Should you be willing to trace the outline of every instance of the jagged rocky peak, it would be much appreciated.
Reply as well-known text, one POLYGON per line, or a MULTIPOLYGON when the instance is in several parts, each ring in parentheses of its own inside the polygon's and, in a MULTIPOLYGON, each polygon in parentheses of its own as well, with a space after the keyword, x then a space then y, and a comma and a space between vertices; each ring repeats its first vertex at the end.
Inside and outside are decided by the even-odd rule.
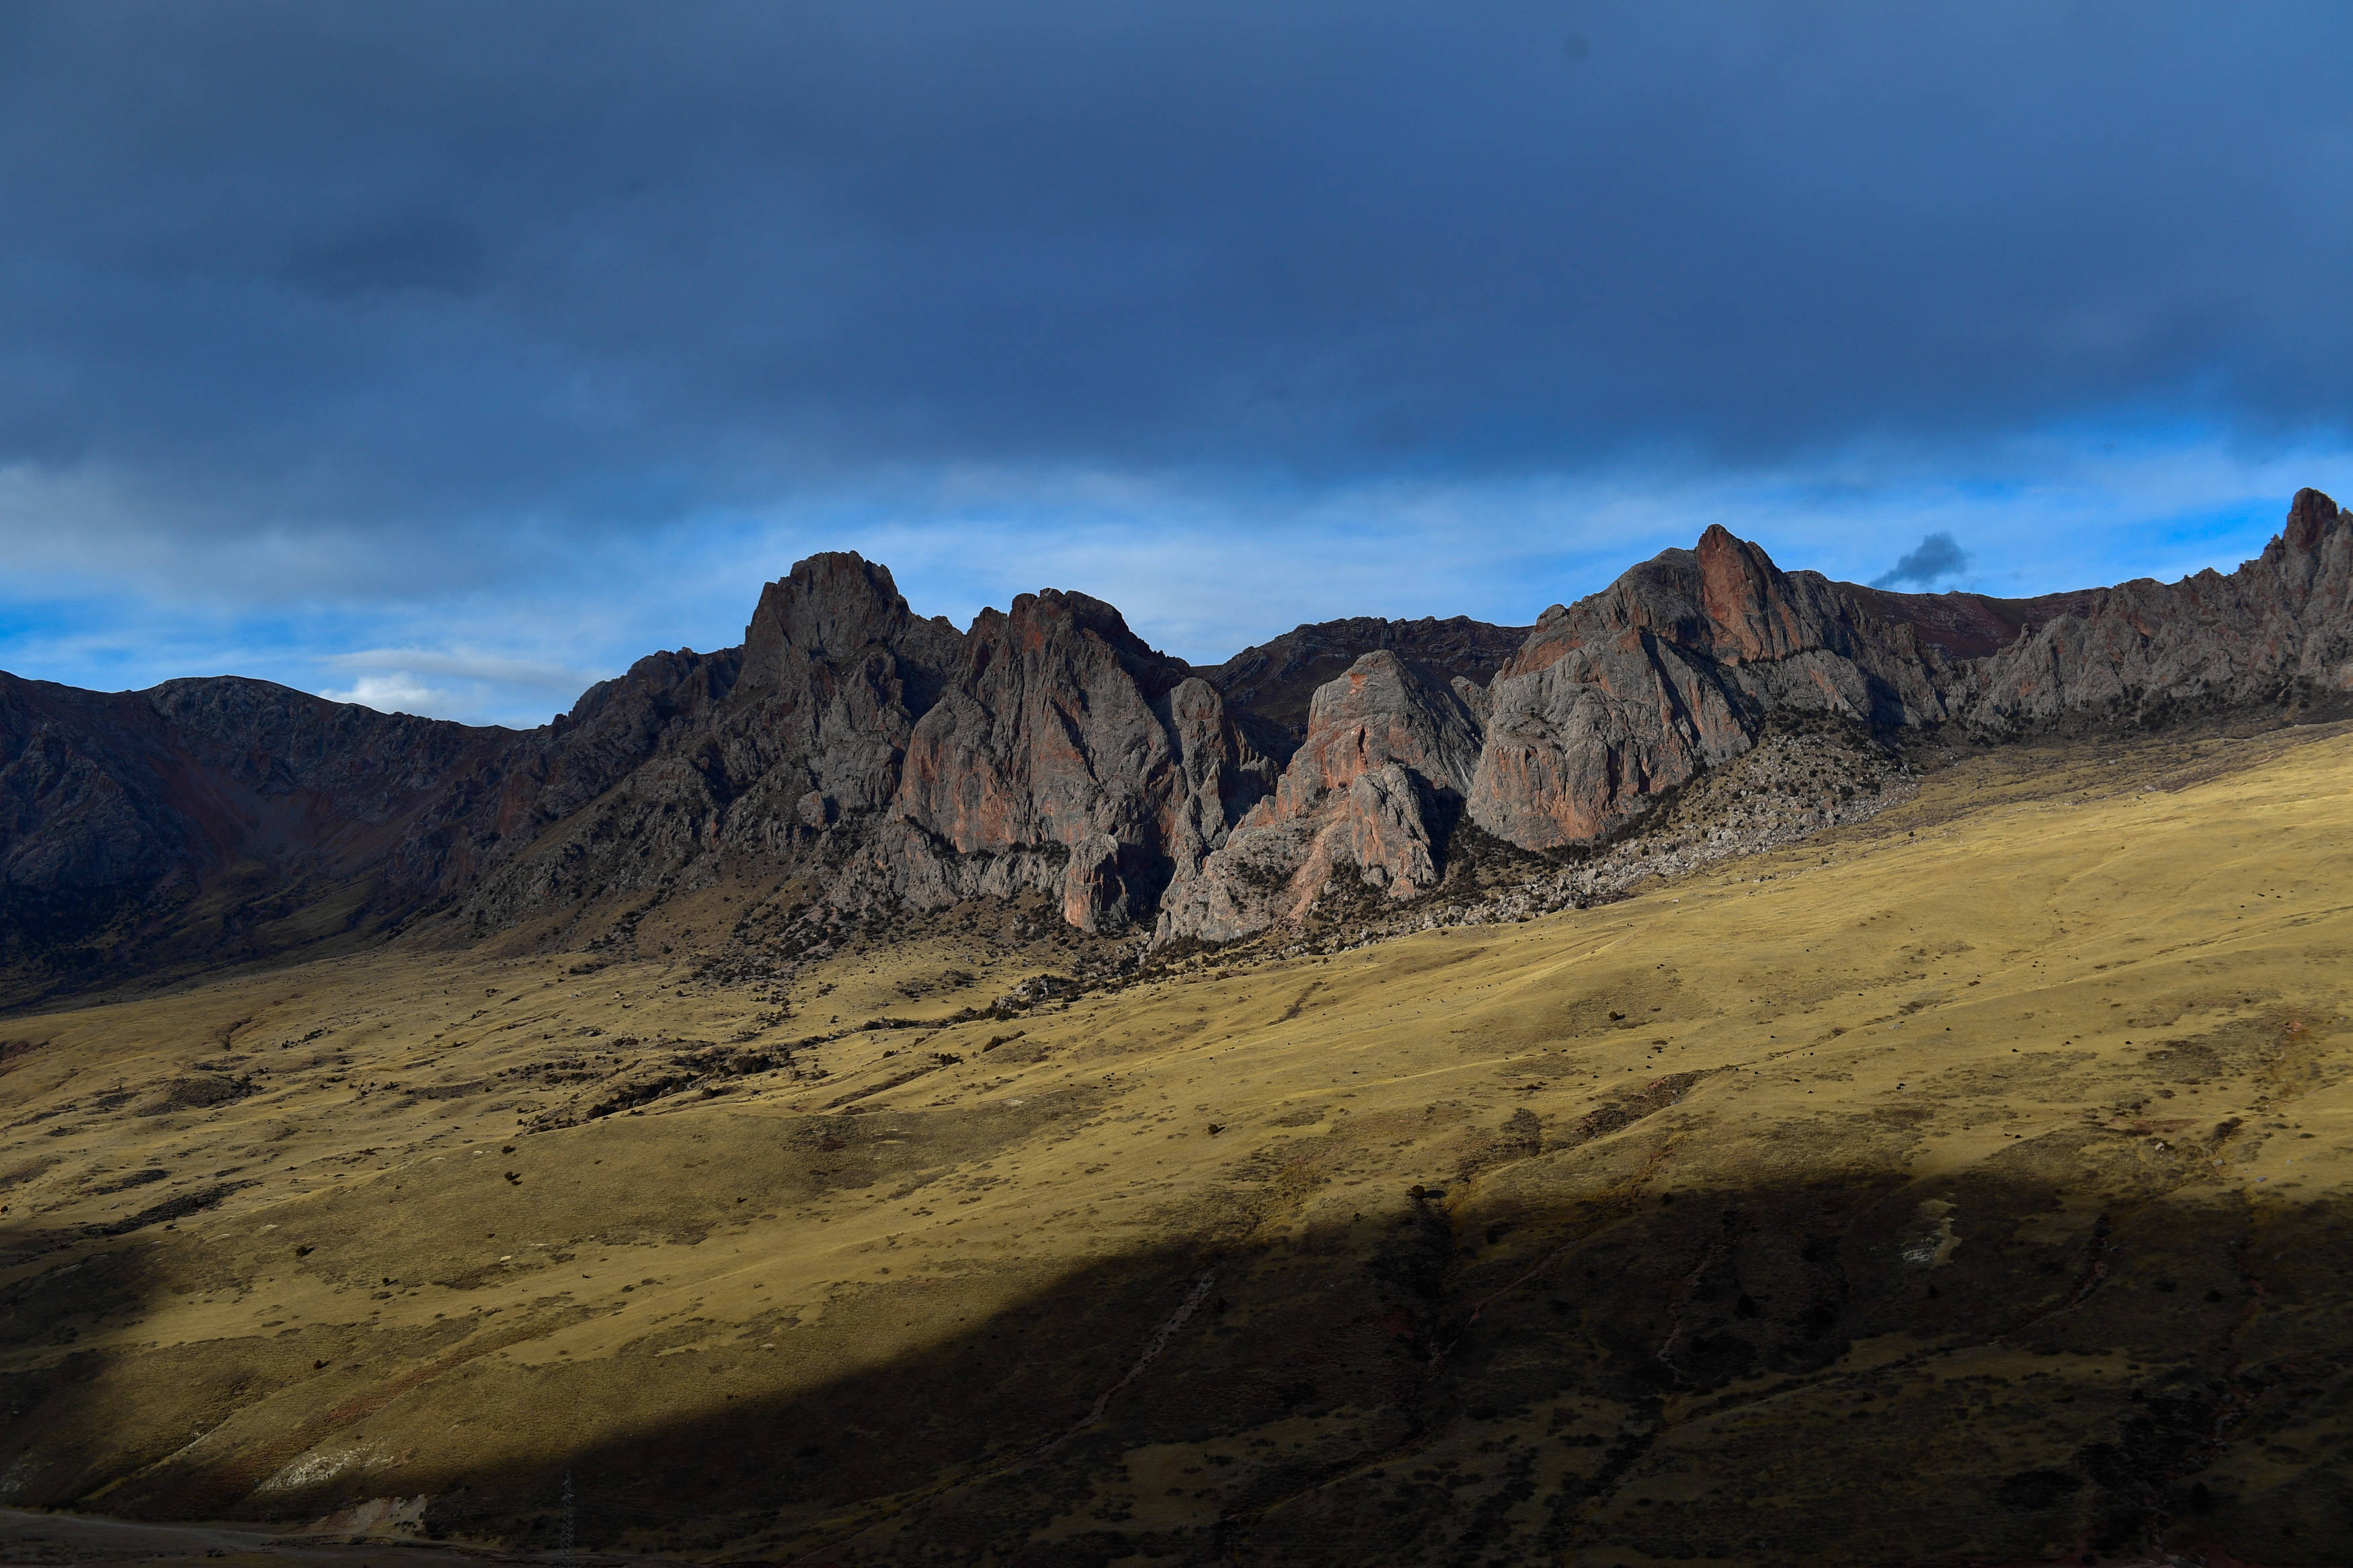
POLYGON ((2325 537, 2339 521, 2341 513, 2333 499, 2318 489, 2306 487, 2298 491, 2293 500, 2280 542, 2286 549, 2308 554, 2316 552, 2325 537))
POLYGON ((1386 648, 1362 655, 1345 673, 1317 689, 1311 703, 1308 733, 1285 774, 1275 809, 1283 809, 1285 791, 1304 808, 1322 796, 1348 787, 1361 774, 1392 765, 1406 767, 1434 785, 1460 794, 1468 788, 1476 766, 1482 729, 1476 714, 1455 686, 1439 681, 1386 648))
POLYGON ((797 563, 786 577, 766 584, 748 626, 744 644, 747 668, 765 664, 783 647, 792 647, 811 658, 842 658, 871 646, 893 644, 913 616, 886 566, 868 562, 855 552, 822 552, 797 563))
POLYGON ((1306 735, 1283 770, 1273 795, 1255 805, 1194 875, 1181 879, 1164 907, 1157 935, 1223 940, 1303 916, 1336 876, 1348 874, 1400 900, 1433 886, 1440 875, 1442 847, 1474 773, 1481 744, 1481 718, 1464 692, 1385 648, 1366 653, 1313 694, 1306 735))
MULTIPOLYGON (((984 611, 976 620, 937 697, 910 737, 892 815, 965 856, 1039 852, 1067 857, 1060 890, 1067 920, 1088 931, 1127 922, 1167 879, 1166 847, 1189 791, 1182 765, 1187 743, 1167 696, 1189 676, 1186 665, 1148 648, 1111 605, 1083 595, 1050 590, 1018 596, 1008 612, 984 611)), ((1186 708, 1198 722, 1216 731, 1219 715, 1198 713, 1197 702, 1186 708)))
POLYGON ((1592 838, 1641 810, 1645 800, 1746 751, 1774 707, 1826 710, 1880 723, 1919 722, 1944 716, 1932 675, 1908 637, 1890 633, 1816 574, 1782 573, 1758 546, 1712 526, 1694 550, 1670 550, 1631 569, 1599 595, 1549 610, 1487 689, 1487 725, 1479 769, 1468 793, 1469 816, 1484 829, 1523 848, 1549 848, 1592 838))
POLYGON ((1300 626, 1265 644, 1246 648, 1205 675, 1236 706, 1294 742, 1305 735, 1313 694, 1369 651, 1387 650, 1450 681, 1482 689, 1525 639, 1529 627, 1495 626, 1461 616, 1407 620, 1359 617, 1300 626))
POLYGON ((1816 643, 1807 620, 1808 611, 1819 611, 1757 543, 1738 539, 1717 523, 1705 530, 1694 552, 1700 580, 1700 596, 1712 652, 1729 662, 1784 658, 1816 643))
POLYGON ((2227 575, 2208 569, 2169 585, 2142 579, 2085 593, 2074 604, 1965 672, 1966 717, 1988 734, 2119 725, 2150 727, 2235 709, 2333 712, 2353 694, 2353 528, 2328 495, 2307 488, 2295 496, 2284 527, 2259 556, 2227 575))
POLYGON ((914 668, 935 669, 956 661, 963 639, 944 617, 916 617, 885 567, 850 552, 822 552, 797 563, 786 577, 765 585, 747 628, 742 654, 743 679, 748 694, 800 680, 813 662, 841 666, 877 649, 907 658, 914 668))
POLYGON ((1121 611, 1108 603, 1075 590, 1047 589, 1016 597, 1012 619, 1015 624, 1034 624, 1042 637, 1067 630, 1086 635, 1110 649, 1140 685, 1156 694, 1192 672, 1184 660, 1152 648, 1128 626, 1121 611))

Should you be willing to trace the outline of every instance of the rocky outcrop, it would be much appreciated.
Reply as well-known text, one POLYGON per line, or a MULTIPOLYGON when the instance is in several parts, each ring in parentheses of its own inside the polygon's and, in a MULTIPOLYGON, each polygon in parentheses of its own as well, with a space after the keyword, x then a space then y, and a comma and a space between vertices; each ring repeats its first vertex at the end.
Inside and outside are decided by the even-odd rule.
POLYGON ((1303 627, 1205 672, 1151 649, 1101 600, 1050 589, 982 614, 967 630, 913 613, 883 567, 847 553, 813 556, 763 591, 740 648, 652 654, 545 728, 522 733, 384 714, 239 679, 174 681, 146 692, 100 694, 0 676, 0 937, 11 960, 125 974, 161 953, 259 952, 332 930, 366 930, 436 904, 486 930, 720 876, 806 879, 822 913, 855 914, 1042 890, 1074 927, 1220 941, 1306 916, 1339 885, 1392 906, 1439 883, 1462 825, 1537 854, 1605 837, 1670 791, 1747 752, 1778 713, 1831 715, 1882 732, 1949 722, 1992 739, 2050 727, 2154 724, 2217 710, 2353 702, 2353 527, 2327 497, 2306 489, 2263 554, 2235 572, 2021 600, 1889 594, 1787 571, 1719 527, 1522 631, 1470 622, 1353 620, 1303 627))
POLYGON ((986 611, 976 620, 938 700, 914 728, 892 815, 961 856, 1008 854, 1053 846, 1067 857, 1059 891, 1065 920, 1087 931, 1124 926, 1147 910, 1172 874, 1171 845, 1220 839, 1228 824, 1223 803, 1247 761, 1225 720, 1221 700, 1184 666, 1145 647, 1111 606, 1085 595, 1050 592, 1017 597, 1008 614, 986 611))
POLYGON ((1264 644, 1244 649, 1204 676, 1235 706, 1273 728, 1293 745, 1306 735, 1311 703, 1316 690, 1351 668, 1364 654, 1380 650, 1474 691, 1483 688, 1523 642, 1530 627, 1494 626, 1457 616, 1443 620, 1429 617, 1410 621, 1360 617, 1301 626, 1264 644))
POLYGON ((1838 589, 1870 616, 1880 621, 1908 626, 1919 642, 1953 660, 1978 659, 2002 650, 2024 633, 2031 633, 2053 618, 2088 603, 2100 590, 2078 590, 2025 599, 2001 599, 1957 591, 1933 595, 1907 594, 1842 583, 1838 589))
MULTIPOLYGON (((1988 738, 2059 725, 2150 724, 2215 710, 2338 700, 2353 691, 2353 529, 2326 495, 2299 492, 2282 535, 2236 573, 2010 601, 1973 595, 1901 595, 1779 570, 1757 546, 1711 527, 1692 551, 1669 550, 1577 605, 1550 607, 1485 688, 1457 679, 1458 710, 1480 739, 1475 769, 1461 789, 1466 819, 1510 846, 1540 851, 1592 842, 1642 814, 1656 798, 1748 752, 1776 714, 1831 714, 1883 732, 1953 721, 1988 738)), ((1358 771, 1343 795, 1327 782, 1324 700, 1344 700, 1337 682, 1318 690, 1308 738, 1276 791, 1162 915, 1161 936, 1224 940, 1303 916, 1345 872, 1395 898, 1419 891, 1442 876, 1445 836, 1432 830, 1430 773, 1358 771)))
POLYGON ((1828 710, 1882 727, 1934 722, 1948 715, 1937 681, 1946 661, 1899 623, 1882 622, 1819 574, 1781 573, 1759 548, 1712 526, 1693 551, 1670 550, 1574 607, 1553 606, 1489 688, 1486 739, 1468 801, 1471 818, 1499 837, 1527 848, 1547 848, 1591 838, 1641 809, 1645 800, 1747 750, 1772 710, 1828 710))
POLYGON ((2257 558, 2227 575, 2207 570, 2170 585, 2144 579, 2091 592, 1968 671, 1967 712, 1972 723, 1988 731, 2102 724, 2156 725, 2218 710, 2337 701, 2353 693, 2353 525, 2325 493, 2299 490, 2284 529, 2257 558))
POLYGON ((1443 843, 1457 816, 1479 755, 1481 723, 1473 708, 1454 687, 1385 649, 1366 654, 1314 694, 1304 741, 1293 755, 1271 797, 1259 803, 1166 901, 1156 935, 1222 940, 1303 914, 1334 878, 1345 871, 1399 900, 1435 883, 1443 843))
MULTIPOLYGON (((656 679, 676 690, 673 672, 636 670, 575 727, 605 723, 602 709, 627 702, 645 713, 632 730, 637 764, 556 831, 485 880, 472 900, 491 923, 608 889, 660 887, 733 861, 781 877, 819 868, 828 905, 849 911, 904 903, 924 908, 1034 889, 1052 893, 1071 924, 1094 931, 1150 918, 1165 889, 1224 841, 1233 821, 1272 787, 1275 769, 1213 687, 1137 639, 1113 607, 1083 595, 1050 590, 983 613, 967 631, 913 615, 882 567, 846 554, 807 560, 764 593, 735 669, 656 716, 638 692, 656 679)), ((550 758, 566 759, 582 742, 571 732, 549 741, 550 758)))

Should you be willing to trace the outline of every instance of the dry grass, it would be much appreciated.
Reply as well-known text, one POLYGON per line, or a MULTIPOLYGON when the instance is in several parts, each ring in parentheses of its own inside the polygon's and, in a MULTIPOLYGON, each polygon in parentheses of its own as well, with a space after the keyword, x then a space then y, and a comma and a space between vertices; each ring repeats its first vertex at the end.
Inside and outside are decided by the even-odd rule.
POLYGON ((1196 969, 1124 990, 956 1023, 1041 966, 951 932, 805 967, 783 1018, 769 987, 696 983, 690 928, 716 932, 756 889, 717 889, 662 913, 673 955, 574 973, 583 955, 385 951, 0 1024, 0 1241, 9 1251, 0 1500, 152 1516, 312 1520, 370 1499, 429 1496, 423 1528, 551 1546, 561 1473, 588 1477, 583 1540, 705 1555, 971 1558, 1030 1542, 1031 1562, 1098 1562, 1139 1550, 1182 1561, 1660 1560, 1942 1559, 2214 1540, 2252 1559, 2316 1560, 2348 1531, 2341 1412, 2283 1388, 2345 1389, 2342 1222, 2353 1157, 2353 738, 2342 732, 1993 754, 1958 763, 1879 820, 1577 913, 1416 936, 1321 959, 1196 969), (2104 1443, 2149 1476, 2147 1500, 2101 1468, 2104 1443), (591 1121, 617 1083, 654 1091, 591 1121))

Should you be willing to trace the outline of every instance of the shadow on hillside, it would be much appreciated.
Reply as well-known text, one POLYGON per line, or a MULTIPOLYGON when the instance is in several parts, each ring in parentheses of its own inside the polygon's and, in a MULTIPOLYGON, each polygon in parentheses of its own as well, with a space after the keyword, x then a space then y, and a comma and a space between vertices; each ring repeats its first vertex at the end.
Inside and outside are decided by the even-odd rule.
MULTIPOLYGON (((157 1288, 136 1237, 11 1288, 0 1310, 16 1346, 55 1345, 45 1370, 7 1379, 3 1500, 152 1517, 310 1520, 374 1497, 430 1493, 427 1531, 550 1550, 563 1541, 566 1485, 582 1548, 722 1554, 735 1562, 1341 1564, 1561 1562, 1603 1545, 1677 1561, 1959 1563, 2221 1548, 2251 1563, 2337 1561, 2353 1535, 2353 1489, 2340 1459, 2353 1418, 2353 1246, 2342 1201, 2251 1205, 2225 1188, 2038 1180, 2012 1170, 1916 1183, 1886 1169, 1740 1190, 1664 1190, 1638 1179, 1581 1196, 1524 1181, 1458 1198, 1367 1197, 1362 1215, 1274 1246, 1174 1245, 1103 1259, 922 1352, 791 1394, 729 1396, 780 1330, 685 1355, 507 1373, 452 1352, 435 1388, 413 1378, 299 1435, 305 1446, 381 1440, 386 1464, 264 1493, 252 1489, 289 1451, 211 1453, 176 1423, 218 1421, 308 1373, 260 1341, 109 1355, 55 1342, 94 1311, 119 1322, 157 1288), (438 1465, 402 1406, 433 1396, 433 1416, 499 1423, 530 1458, 465 1473, 438 1465), (169 1381, 182 1405, 126 1434, 132 1391, 169 1381), (659 1394, 692 1415, 614 1423, 628 1396, 659 1394)), ((42 1238, 22 1230, 0 1241, 20 1257, 42 1238)))

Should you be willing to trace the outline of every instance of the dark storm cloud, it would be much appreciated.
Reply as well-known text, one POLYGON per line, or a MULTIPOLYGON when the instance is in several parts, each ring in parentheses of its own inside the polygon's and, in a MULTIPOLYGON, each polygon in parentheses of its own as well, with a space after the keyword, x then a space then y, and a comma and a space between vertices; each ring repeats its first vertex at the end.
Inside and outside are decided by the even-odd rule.
POLYGON ((569 527, 664 521, 819 485, 964 463, 1126 472, 1220 469, 1330 481, 1565 471, 1635 450, 1758 466, 1862 439, 1935 445, 2116 416, 2228 432, 2353 424, 2353 204, 2344 200, 2353 146, 2353 7, 2094 4, 1982 5, 1099 4, 142 5, 76 1, 0 11, 0 468, 108 475, 129 509, 187 530, 421 529, 458 543, 560 516, 569 527))
POLYGON ((1970 557, 1947 531, 1928 533, 1915 548, 1901 556, 1894 569, 1873 580, 1872 586, 1889 589, 1907 583, 1926 591, 1941 579, 1957 574, 1967 568, 1970 557))
POLYGON ((482 235, 471 226, 432 216, 338 234, 322 241, 296 246, 280 276, 293 288, 338 301, 362 295, 415 289, 454 295, 469 293, 481 279, 487 245, 482 235))

